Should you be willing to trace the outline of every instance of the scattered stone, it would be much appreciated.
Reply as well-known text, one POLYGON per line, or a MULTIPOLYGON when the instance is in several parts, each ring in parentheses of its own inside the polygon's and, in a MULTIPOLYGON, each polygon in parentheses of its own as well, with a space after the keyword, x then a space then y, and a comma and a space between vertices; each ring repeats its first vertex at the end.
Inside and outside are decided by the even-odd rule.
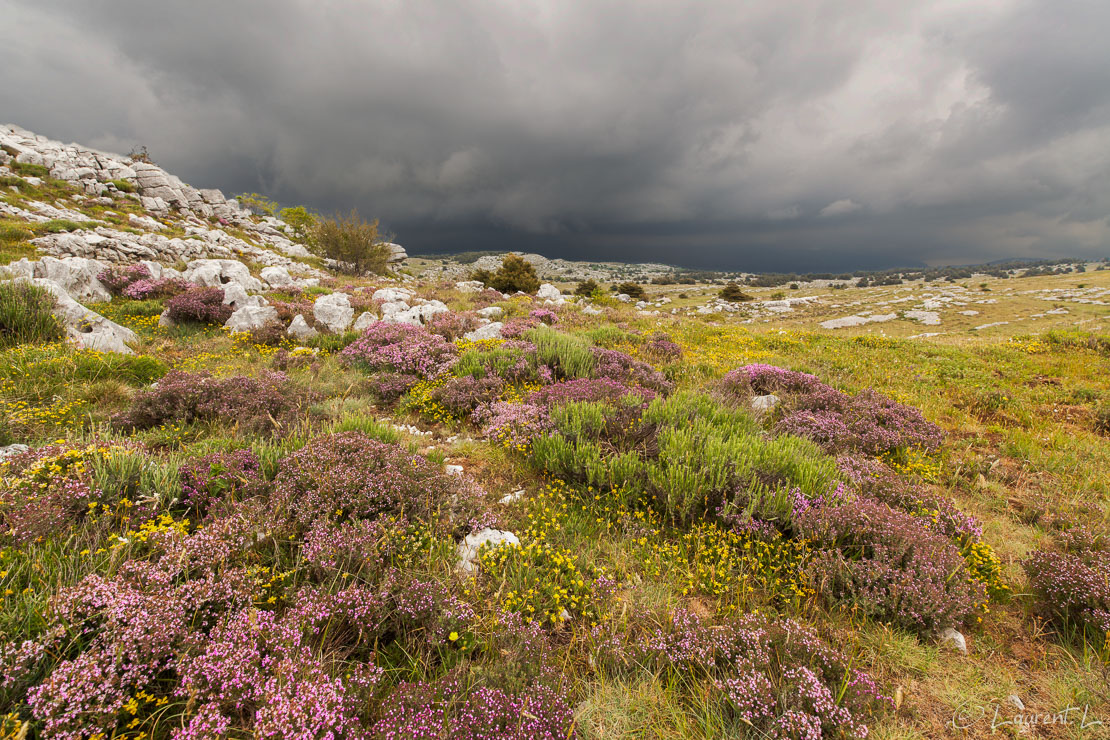
POLYGON ((464 339, 468 341, 478 341, 496 339, 500 339, 503 326, 502 322, 492 322, 465 334, 464 339))
POLYGON ((940 635, 940 644, 943 646, 948 646, 956 650, 962 654, 967 655, 968 651, 965 637, 958 631, 951 627, 947 627, 940 635))
POLYGON ((908 319, 915 320, 925 325, 941 325, 941 320, 939 315, 936 311, 918 310, 912 310, 904 312, 904 317, 908 319))
POLYGON ((751 408, 760 413, 765 413, 771 411, 779 404, 780 400, 776 395, 771 394, 752 397, 751 404, 751 408))
POLYGON ((20 454, 27 452, 29 448, 28 445, 22 444, 14 444, 3 447, 0 447, 0 461, 8 457, 20 454))
POLYGON ((271 306, 245 306, 235 311, 225 323, 225 327, 238 332, 247 332, 260 329, 279 320, 276 309, 271 306))
POLYGON ((510 504, 522 499, 525 494, 525 489, 520 489, 518 490, 506 495, 500 499, 500 504, 510 504))
POLYGON ((378 317, 368 310, 359 315, 352 325, 352 329, 360 332, 364 331, 378 321, 378 317))
POLYGON ((461 292, 468 293, 477 293, 484 289, 484 284, 480 281, 473 280, 469 281, 460 281, 455 283, 455 288, 461 292))
POLYGON ((502 308, 498 306, 490 306, 479 310, 475 313, 480 317, 493 320, 501 317, 504 312, 502 308))
POLYGON ((563 297, 562 296, 561 292, 554 286, 549 283, 543 283, 536 292, 536 297, 542 300, 557 300, 563 297))
POLYGON ((898 318, 896 313, 884 314, 866 316, 860 315, 855 315, 834 319, 824 321, 819 324, 822 328, 829 329, 835 329, 852 327, 877 322, 885 322, 898 318))
POLYGON ((1025 711, 1025 706, 1020 697, 1015 694, 1010 694, 1005 698, 1006 703, 1018 711, 1025 711))
POLYGON ((351 325, 354 314, 354 310, 350 303, 349 297, 344 293, 334 293, 321 296, 315 300, 313 311, 317 324, 322 324, 331 332, 337 334, 343 332, 351 325))
POLYGON ((402 302, 407 304, 414 294, 411 290, 400 288, 384 288, 375 291, 372 296, 372 300, 380 302, 402 302))
POLYGON ((467 536, 457 549, 459 560, 457 566, 462 572, 471 573, 477 570, 478 554, 483 545, 487 545, 492 548, 505 545, 516 546, 520 544, 518 537, 512 532, 487 528, 467 536))
POLYGON ((302 314, 297 314, 290 323, 286 331, 287 335, 298 340, 303 340, 318 336, 317 330, 309 325, 302 314))
POLYGON ((445 466, 445 470, 446 474, 451 475, 462 475, 463 471, 463 466, 455 464, 449 464, 445 466))

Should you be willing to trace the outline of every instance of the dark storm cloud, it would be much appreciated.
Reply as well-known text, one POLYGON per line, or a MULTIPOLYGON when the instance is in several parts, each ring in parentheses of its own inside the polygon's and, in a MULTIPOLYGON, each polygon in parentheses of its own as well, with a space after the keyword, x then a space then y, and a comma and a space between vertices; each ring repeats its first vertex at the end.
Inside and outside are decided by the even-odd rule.
POLYGON ((380 215, 411 250, 523 248, 567 256, 798 270, 898 263, 978 261, 1011 256, 1107 255, 1110 251, 1110 49, 1101 36, 1110 25, 1110 3, 999 0, 731 2, 386 1, 286 0, 164 2, 0 0, 9 33, 0 51, 0 118, 51 136, 124 152, 142 142, 162 165, 195 185, 268 192, 286 203, 305 203, 326 211, 357 206, 364 215, 380 215))

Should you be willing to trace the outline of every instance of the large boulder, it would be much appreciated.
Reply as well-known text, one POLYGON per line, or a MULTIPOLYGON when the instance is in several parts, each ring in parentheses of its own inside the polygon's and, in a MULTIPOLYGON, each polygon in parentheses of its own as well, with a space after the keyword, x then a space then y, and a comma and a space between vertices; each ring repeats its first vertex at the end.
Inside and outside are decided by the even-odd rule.
POLYGON ((407 304, 414 295, 413 291, 402 288, 383 288, 375 291, 372 295, 372 300, 382 302, 402 302, 407 304))
POLYGON ((492 322, 465 334, 464 339, 470 341, 478 341, 496 339, 500 339, 503 326, 502 322, 492 322))
POLYGON ((234 312, 225 323, 225 327, 237 332, 247 332, 260 329, 279 321, 276 309, 271 306, 244 306, 234 312))
POLYGON ((558 300, 562 298, 562 295, 558 288, 548 283, 543 283, 538 290, 536 294, 536 297, 542 300, 558 300))
POLYGON ((360 332, 364 331, 378 321, 378 317, 368 310, 359 315, 352 325, 352 329, 360 332))
POLYGON ((439 300, 434 300, 386 315, 384 304, 382 320, 388 323, 401 323, 419 326, 427 323, 432 317, 441 313, 449 312, 449 308, 439 300))
POLYGON ((197 259, 189 262, 183 275, 184 279, 195 284, 208 287, 221 287, 229 283, 237 283, 247 291, 261 291, 263 287, 261 281, 251 275, 248 268, 240 261, 228 259, 197 259))
POLYGON ((477 315, 483 318, 493 320, 501 317, 504 312, 502 308, 498 306, 490 306, 476 311, 477 315))
POLYGON ((313 327, 309 326, 303 315, 298 314, 294 317, 286 331, 287 335, 298 340, 305 340, 317 336, 318 332, 313 327))
POLYGON ((238 283, 229 283, 223 286, 224 297, 223 302, 226 305, 230 305, 233 309, 237 309, 247 306, 263 306, 268 305, 268 301, 261 296, 252 296, 247 293, 243 286, 238 283))
POLYGON ((138 337, 132 330, 117 324, 86 308, 73 299, 61 285, 52 280, 40 278, 31 279, 19 278, 19 280, 30 282, 49 291, 56 299, 55 313, 65 329, 67 337, 78 347, 102 352, 113 352, 132 355, 133 351, 127 344, 137 341, 138 337))
POLYGON ((394 243, 385 243, 382 245, 389 250, 390 254, 388 258, 388 262, 400 262, 407 258, 407 252, 402 246, 394 243))
POLYGON ((106 302, 111 300, 111 295, 96 276, 107 267, 99 261, 78 257, 68 257, 61 259, 45 256, 32 264, 34 277, 53 281, 59 285, 72 297, 77 301, 98 302, 106 302))
POLYGON ((482 291, 484 288, 484 284, 480 281, 472 280, 470 281, 461 281, 455 283, 455 288, 461 292, 468 293, 476 293, 482 291))
POLYGON ((333 293, 328 295, 321 296, 315 300, 313 311, 316 323, 325 327, 330 331, 337 334, 346 330, 351 324, 354 314, 354 310, 350 303, 349 297, 344 293, 333 293))

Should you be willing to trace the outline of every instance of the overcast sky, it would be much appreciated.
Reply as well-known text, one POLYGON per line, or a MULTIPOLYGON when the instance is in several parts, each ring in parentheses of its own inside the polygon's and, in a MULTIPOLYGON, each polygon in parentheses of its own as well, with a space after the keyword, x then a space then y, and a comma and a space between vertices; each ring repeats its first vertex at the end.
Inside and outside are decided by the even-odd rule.
POLYGON ((1110 256, 1110 3, 1106 0, 838 0, 583 0, 0 0, 0 15, 8 32, 0 46, 0 119, 57 138, 124 153, 142 143, 160 165, 195 186, 268 193, 286 205, 304 203, 327 213, 356 206, 363 216, 379 216, 411 252, 520 248, 576 258, 666 262, 695 266, 808 271, 891 264, 979 262, 1003 257, 1110 256))

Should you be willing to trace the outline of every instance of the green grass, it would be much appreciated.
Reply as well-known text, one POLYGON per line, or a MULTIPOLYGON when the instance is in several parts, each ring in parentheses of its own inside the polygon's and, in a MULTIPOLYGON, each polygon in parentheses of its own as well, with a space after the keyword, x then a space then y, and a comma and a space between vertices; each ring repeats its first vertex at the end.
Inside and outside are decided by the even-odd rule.
POLYGON ((41 344, 60 340, 63 335, 61 324, 53 313, 56 302, 54 296, 43 288, 23 283, 0 283, 0 349, 26 344, 41 344))

